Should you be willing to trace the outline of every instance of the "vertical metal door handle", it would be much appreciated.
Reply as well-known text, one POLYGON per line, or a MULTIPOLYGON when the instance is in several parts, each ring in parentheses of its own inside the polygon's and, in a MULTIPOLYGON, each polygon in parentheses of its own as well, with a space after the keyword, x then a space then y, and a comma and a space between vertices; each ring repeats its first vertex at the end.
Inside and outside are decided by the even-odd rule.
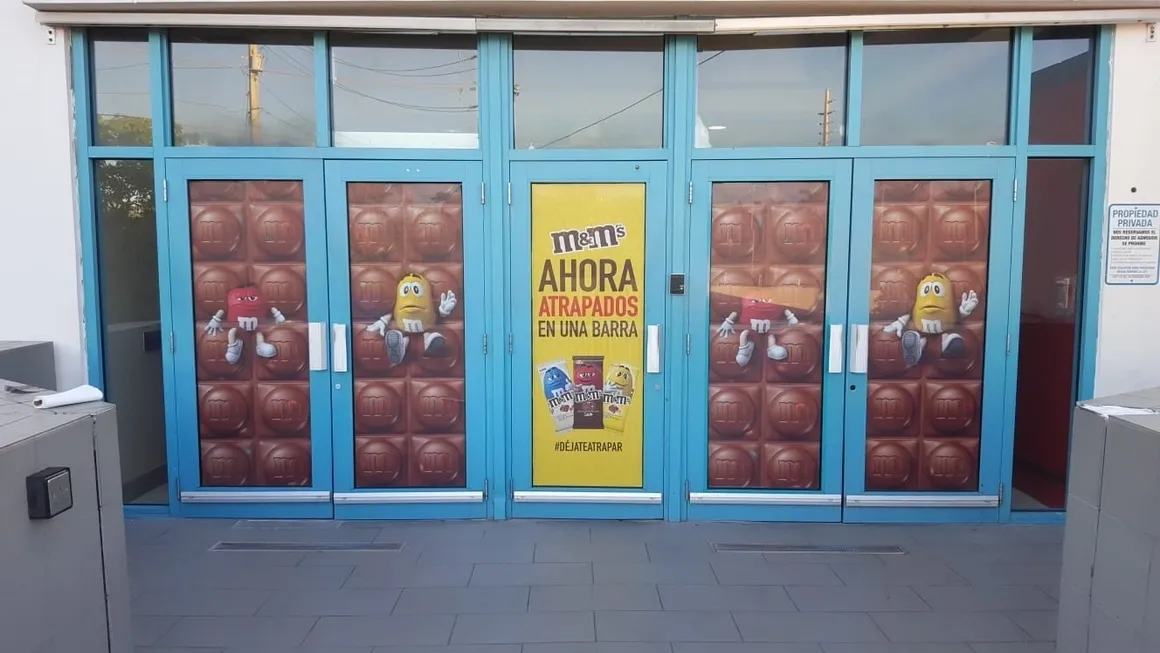
POLYGON ((321 322, 310 322, 308 325, 308 345, 309 367, 309 371, 325 371, 327 368, 324 334, 324 324, 321 322))
POLYGON ((659 373, 661 370, 661 362, 660 325, 647 325, 646 373, 659 373))
POLYGON ((828 372, 834 374, 840 374, 843 370, 844 347, 843 336, 843 325, 839 324, 832 324, 830 327, 830 348, 828 366, 828 372))
POLYGON ((335 373, 344 373, 348 371, 347 356, 347 325, 337 323, 332 325, 332 368, 335 373))
POLYGON ((868 324, 859 324, 854 326, 854 339, 855 345, 853 353, 853 361, 851 362, 850 371, 857 374, 866 374, 868 367, 868 324))

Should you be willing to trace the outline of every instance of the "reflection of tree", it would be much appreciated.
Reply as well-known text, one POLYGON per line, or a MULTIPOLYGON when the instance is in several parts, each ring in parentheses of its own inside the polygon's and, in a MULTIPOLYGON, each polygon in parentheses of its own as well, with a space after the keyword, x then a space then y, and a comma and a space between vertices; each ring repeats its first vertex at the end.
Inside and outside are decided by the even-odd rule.
MULTIPOLYGON (((148 159, 138 160, 119 159, 97 161, 95 172, 97 224, 103 318, 107 325, 128 322, 159 320, 159 297, 153 161, 148 159)), ((125 116, 103 116, 98 119, 99 143, 109 146, 149 144, 152 122, 149 118, 125 116)))

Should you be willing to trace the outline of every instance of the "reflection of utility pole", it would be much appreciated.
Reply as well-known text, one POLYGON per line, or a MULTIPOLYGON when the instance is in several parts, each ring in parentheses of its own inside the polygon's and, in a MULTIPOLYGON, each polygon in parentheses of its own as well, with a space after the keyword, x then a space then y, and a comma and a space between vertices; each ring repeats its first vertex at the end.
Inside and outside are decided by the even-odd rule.
POLYGON ((252 43, 249 47, 248 66, 248 77, 249 81, 248 96, 249 100, 248 107, 248 124, 252 144, 260 141, 260 96, 259 77, 263 70, 264 59, 259 46, 252 43))
POLYGON ((830 87, 825 89, 823 112, 821 112, 822 120, 821 124, 822 128, 822 145, 827 147, 830 143, 831 120, 832 114, 832 96, 830 87))

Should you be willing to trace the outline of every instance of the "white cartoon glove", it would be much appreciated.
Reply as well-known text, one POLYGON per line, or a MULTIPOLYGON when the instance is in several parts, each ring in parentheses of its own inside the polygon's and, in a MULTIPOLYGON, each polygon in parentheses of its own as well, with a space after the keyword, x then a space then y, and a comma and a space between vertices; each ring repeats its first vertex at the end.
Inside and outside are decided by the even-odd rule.
POLYGON ((222 324, 226 314, 224 310, 219 310, 210 320, 205 328, 205 332, 210 335, 215 335, 221 332, 222 328, 222 324))
POLYGON ((440 299, 440 303, 438 309, 440 316, 445 318, 453 312, 457 305, 457 299, 455 295, 452 291, 448 291, 441 294, 440 299))
POLYGON ((383 336, 385 336, 386 331, 391 320, 392 314, 385 314, 372 324, 366 327, 367 331, 383 336))
POLYGON ((979 301, 976 292, 973 290, 963 293, 961 297, 961 303, 959 309, 962 317, 968 317, 977 308, 979 301))
POLYGON ((275 307, 271 307, 270 311, 276 324, 280 324, 286 321, 286 319, 281 311, 275 307))
POLYGON ((909 319, 909 316, 902 316, 884 328, 883 331, 901 338, 903 332, 909 319))
POLYGON ((790 327, 791 326, 796 326, 799 322, 799 321, 795 314, 791 310, 787 309, 783 312, 790 327))
POLYGON ((735 322, 738 316, 737 312, 732 312, 725 319, 717 331, 718 338, 725 339, 734 332, 734 328, 735 322))

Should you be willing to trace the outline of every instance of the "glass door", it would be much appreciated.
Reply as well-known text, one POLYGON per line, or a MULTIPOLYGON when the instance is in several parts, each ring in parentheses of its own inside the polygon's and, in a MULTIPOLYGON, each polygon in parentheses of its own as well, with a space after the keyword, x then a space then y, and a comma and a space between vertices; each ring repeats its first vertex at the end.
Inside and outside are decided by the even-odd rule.
POLYGON ((331 396, 334 408, 335 515, 339 518, 417 519, 486 517, 486 458, 483 307, 486 295, 481 166, 478 162, 414 162, 330 161, 325 169, 330 277, 331 396))
POLYGON ((512 373, 511 492, 510 514, 514 517, 563 517, 638 519, 663 517, 665 359, 663 342, 680 340, 679 334, 665 334, 667 255, 665 163, 660 162, 512 163, 510 291, 512 373))
POLYGON ((855 164, 849 295, 850 347, 846 409, 846 521, 997 521, 1001 496, 1000 473, 1005 396, 1005 359, 1010 346, 1007 336, 1011 250, 1010 236, 1014 193, 1014 165, 1011 159, 864 159, 855 164))
POLYGON ((842 514, 842 471, 846 312, 851 164, 848 160, 814 161, 703 161, 695 162, 689 282, 690 337, 687 375, 688 519, 728 520, 840 521, 842 514))
POLYGON ((166 184, 173 331, 169 335, 169 347, 175 362, 179 459, 178 486, 181 516, 305 518, 332 516, 331 403, 323 337, 328 298, 322 162, 194 159, 168 162, 166 184))

